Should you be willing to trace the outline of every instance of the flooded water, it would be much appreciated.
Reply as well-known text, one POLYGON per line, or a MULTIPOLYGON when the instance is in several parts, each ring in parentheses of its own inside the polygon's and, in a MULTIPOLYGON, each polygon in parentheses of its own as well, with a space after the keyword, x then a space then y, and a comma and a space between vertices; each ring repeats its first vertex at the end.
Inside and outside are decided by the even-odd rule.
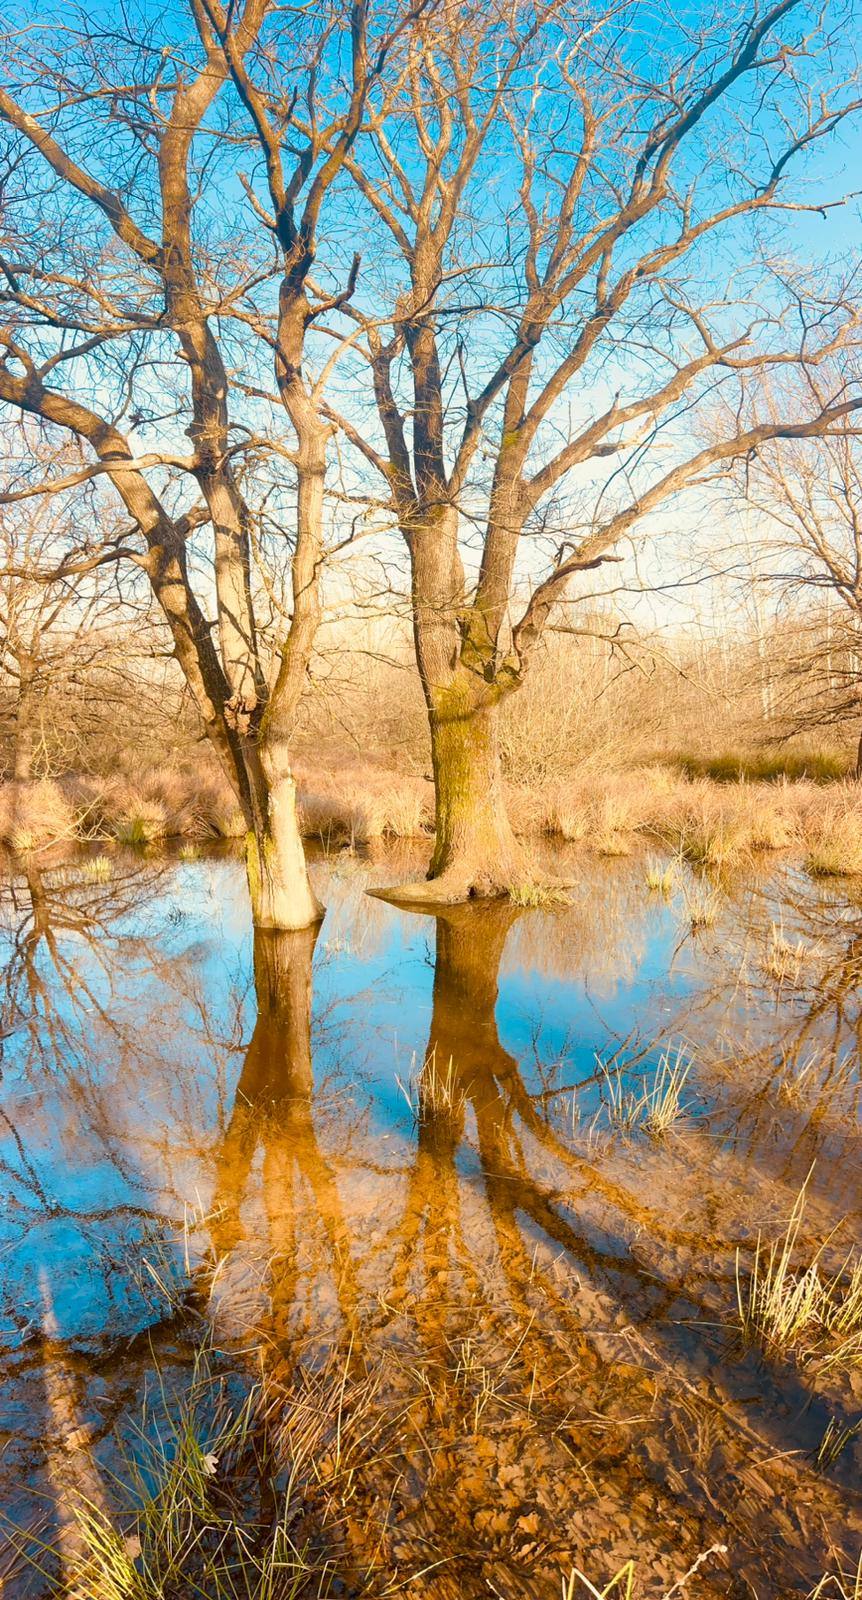
MULTIPOLYGON (((406 1592, 431 1596, 553 1596, 574 1563, 600 1588, 632 1556, 640 1597, 660 1597, 715 1545, 683 1593, 778 1600, 807 1595, 825 1571, 856 1563, 862 1535, 862 1361, 835 1369, 746 1347, 738 1334, 737 1277, 749 1273, 757 1234, 777 1239, 807 1178, 803 1236, 838 1268, 862 1236, 859 1039, 862 1016, 862 906, 845 886, 819 887, 787 860, 708 886, 678 870, 670 894, 648 891, 645 860, 572 858, 573 904, 541 911, 476 904, 433 915, 399 910, 365 891, 417 873, 403 848, 374 858, 321 857, 313 868, 327 918, 313 933, 251 936, 241 862, 222 851, 188 860, 121 852, 4 865, 0 1018, 0 1508, 19 1531, 0 1558, 9 1595, 57 1593, 74 1494, 124 1512, 128 1458, 181 1407, 204 1347, 228 1394, 257 1390, 282 1471, 311 1462, 298 1494, 295 1537, 326 1545, 334 1594, 406 1592), (684 1074, 680 1115, 661 1138, 638 1117, 664 1056, 684 1074), (316 1431, 303 1456, 297 1430, 312 1413, 316 1431)), ((248 1479, 250 1525, 264 1522, 279 1484, 270 1463, 248 1479)))

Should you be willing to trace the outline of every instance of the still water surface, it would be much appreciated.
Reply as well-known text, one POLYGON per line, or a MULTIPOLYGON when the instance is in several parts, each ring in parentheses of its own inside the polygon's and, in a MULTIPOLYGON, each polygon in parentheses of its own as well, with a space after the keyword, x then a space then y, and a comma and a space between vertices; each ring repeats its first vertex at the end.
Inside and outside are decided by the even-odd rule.
MULTIPOLYGON (((241 862, 221 851, 191 861, 120 853, 5 866, 0 927, 0 1508, 34 1540, 60 1538, 69 1494, 106 1495, 143 1406, 152 1428, 187 1384, 202 1324, 222 1370, 284 1388, 361 1363, 367 1414, 398 1421, 368 1483, 359 1472, 334 1593, 352 1593, 350 1571, 400 1572, 412 1595, 552 1596, 573 1561, 603 1584, 629 1555, 637 1558, 642 1596, 661 1596, 710 1545, 725 1544, 684 1592, 777 1600, 806 1594, 830 1564, 855 1561, 862 1537, 862 1435, 826 1466, 815 1457, 827 1427, 849 1428, 862 1417, 861 1369, 826 1374, 742 1348, 735 1332, 737 1249, 744 1275, 758 1230, 776 1238, 809 1171, 805 1233, 841 1261, 861 1235, 859 1032, 862 1021, 862 907, 842 888, 816 886, 788 861, 716 887, 716 922, 693 935, 689 912, 700 887, 679 877, 671 895, 649 894, 643 858, 597 863, 575 856, 573 905, 544 911, 473 905, 433 915, 398 910, 365 892, 417 871, 403 849, 374 858, 322 857, 314 867, 327 918, 314 934, 251 936, 241 862), (636 1100, 665 1052, 690 1064, 681 1119, 663 1140, 614 1121, 614 1096, 636 1100)), ((40 1577, 7 1552, 10 1594, 50 1594, 55 1567, 40 1577)))

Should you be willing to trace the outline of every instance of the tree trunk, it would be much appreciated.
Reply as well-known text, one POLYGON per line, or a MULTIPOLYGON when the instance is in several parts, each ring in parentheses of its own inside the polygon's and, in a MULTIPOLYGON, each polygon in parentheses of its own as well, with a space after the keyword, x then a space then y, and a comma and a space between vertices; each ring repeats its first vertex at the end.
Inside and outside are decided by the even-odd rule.
POLYGON ((253 824, 247 835, 247 867, 253 923, 256 929, 291 931, 316 925, 323 917, 323 909, 315 895, 309 879, 299 823, 295 780, 292 773, 285 742, 269 739, 249 754, 248 764, 252 790, 253 824))
POLYGON ((19 659, 19 688, 16 712, 13 775, 15 782, 28 782, 32 779, 36 739, 36 698, 29 669, 19 659))
POLYGON ((444 901, 503 894, 524 874, 524 857, 507 818, 503 792, 498 735, 499 703, 493 700, 476 705, 474 690, 458 675, 450 687, 432 694, 429 710, 436 807, 435 845, 428 876, 431 884, 441 890, 444 901))
POLYGON ((854 775, 857 781, 862 781, 862 733, 860 733, 859 744, 858 742, 855 770, 854 775))
POLYGON ((525 852, 512 831, 505 808, 498 740, 499 703, 477 694, 466 673, 460 668, 447 689, 432 691, 427 695, 435 789, 435 845, 426 881, 373 892, 383 898, 407 904, 454 904, 471 899, 503 896, 532 873, 525 852))

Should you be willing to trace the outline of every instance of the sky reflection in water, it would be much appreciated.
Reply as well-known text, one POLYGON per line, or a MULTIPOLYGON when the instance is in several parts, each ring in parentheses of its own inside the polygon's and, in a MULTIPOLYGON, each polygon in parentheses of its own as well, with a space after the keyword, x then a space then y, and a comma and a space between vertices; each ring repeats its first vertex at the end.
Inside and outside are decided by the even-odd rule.
MULTIPOLYGON (((785 864, 726 884, 718 923, 693 938, 682 884, 670 898, 647 893, 643 860, 577 863, 573 906, 547 912, 472 906, 433 916, 397 910, 363 891, 405 873, 404 852, 372 862, 321 859, 316 870, 328 913, 317 937, 259 938, 253 952, 241 864, 222 852, 188 863, 118 854, 105 881, 87 859, 11 871, 3 895, 0 1280, 0 1347, 4 1368, 0 1487, 14 1507, 41 1469, 38 1406, 21 1427, 21 1403, 38 1392, 46 1345, 80 1368, 97 1438, 137 1390, 126 1342, 149 1327, 158 1341, 171 1319, 158 1278, 182 1285, 219 1265, 226 1290, 255 1262, 258 1287, 247 1299, 282 1353, 292 1341, 324 1347, 361 1325, 372 1340, 421 1343, 434 1294, 453 1329, 484 1305, 486 1331, 503 1305, 543 1337, 538 1360, 570 1338, 593 1352, 574 1389, 594 1410, 622 1360, 619 1330, 640 1329, 648 1384, 664 1369, 702 1383, 776 1451, 813 1448, 832 1414, 852 1418, 859 1399, 836 1379, 828 1393, 728 1353, 736 1245, 784 1215, 813 1161, 810 1206, 813 1232, 844 1219, 839 1240, 860 1235, 858 1034, 862 909, 785 864), (610 1127, 606 1068, 634 1090, 668 1048, 692 1059, 682 1125, 664 1144, 610 1127)), ((858 1448, 837 1465, 820 1511, 854 1538, 858 1448)), ((803 1574, 817 1560, 803 1513, 788 1547, 788 1572, 803 1574)), ((803 1505, 806 1496, 792 1477, 775 1493, 803 1505)), ((673 1512, 686 1524, 685 1495, 676 1494, 673 1512)), ((756 1543, 755 1512, 739 1539, 756 1543)), ((729 1467, 728 1505, 741 1494, 729 1467)))

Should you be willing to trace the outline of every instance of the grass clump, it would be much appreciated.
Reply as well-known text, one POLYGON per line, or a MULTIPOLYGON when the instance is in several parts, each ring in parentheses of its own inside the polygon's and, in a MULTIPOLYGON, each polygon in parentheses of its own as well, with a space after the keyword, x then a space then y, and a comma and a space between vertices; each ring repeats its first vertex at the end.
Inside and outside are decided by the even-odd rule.
POLYGON ((680 839, 680 853, 693 865, 722 871, 738 865, 744 861, 751 845, 750 832, 741 820, 733 817, 720 816, 690 823, 684 827, 680 839))
POLYGON ((652 858, 648 863, 646 873, 646 881, 648 889, 652 892, 668 896, 672 892, 674 881, 674 871, 673 862, 663 866, 659 860, 652 858))
POLYGON ((764 962, 765 971, 779 986, 788 985, 796 988, 799 984, 805 967, 810 958, 812 952, 802 939, 792 941, 787 938, 781 925, 773 921, 771 927, 769 942, 764 962))
POLYGON ((113 829, 117 838, 121 843, 129 845, 140 845, 150 843, 167 835, 167 819, 165 809, 160 802, 142 798, 135 806, 123 811, 114 819, 113 829))
POLYGON ((582 843, 589 833, 589 816, 586 808, 581 802, 579 796, 560 793, 553 800, 546 821, 546 831, 570 843, 582 843))
POLYGON ((814 819, 813 832, 805 862, 807 870, 814 876, 822 877, 862 875, 862 813, 852 804, 848 803, 841 807, 833 807, 814 819))
POLYGON ((100 853, 86 862, 83 875, 87 881, 95 883, 105 883, 110 881, 113 875, 114 865, 110 857, 104 853, 100 853))
POLYGON ((681 1097, 692 1063, 685 1058, 680 1048, 674 1054, 662 1052, 652 1078, 644 1082, 638 1091, 627 1089, 624 1080, 624 1065, 609 1066, 602 1062, 598 1063, 607 1091, 609 1121, 624 1132, 639 1128, 654 1138, 661 1138, 670 1132, 684 1113, 681 1097))
POLYGON ((386 838, 413 838, 428 834, 433 814, 433 786, 424 779, 358 762, 352 765, 341 763, 337 772, 312 770, 299 765, 297 774, 300 802, 300 826, 305 836, 317 836, 326 844, 355 846, 386 838))
POLYGON ((546 909, 551 907, 570 904, 569 897, 563 886, 540 881, 527 879, 510 885, 508 891, 508 899, 516 906, 528 909, 546 909))
POLYGON ((685 914, 693 933, 714 927, 719 918, 723 903, 723 898, 719 891, 703 880, 695 885, 683 885, 683 897, 685 914))
POLYGON ((40 848, 57 841, 75 838, 76 823, 75 810, 59 784, 49 780, 40 780, 32 782, 11 782, 0 787, 0 842, 8 843, 14 851, 22 853, 40 848))
POLYGON ((739 1251, 736 1260, 737 1303, 739 1323, 744 1338, 779 1356, 793 1355, 815 1361, 822 1370, 862 1367, 862 1257, 854 1260, 850 1257, 831 1275, 823 1268, 823 1246, 816 1250, 805 1266, 796 1265, 810 1175, 795 1199, 784 1234, 768 1246, 758 1233, 751 1273, 746 1279, 741 1272, 739 1251))
POLYGON ((800 1109, 811 1101, 816 1103, 821 1092, 824 1073, 824 1065, 822 1057, 817 1051, 801 1056, 791 1054, 781 1056, 778 1096, 794 1109, 800 1109))
MULTIPOLYGON (((67 1505, 76 1537, 73 1551, 64 1550, 62 1585, 52 1593, 86 1596, 91 1600, 165 1600, 166 1596, 206 1595, 220 1600, 292 1600, 300 1595, 318 1600, 332 1592, 332 1563, 316 1559, 295 1541, 291 1529, 297 1515, 290 1482, 285 1489, 276 1516, 257 1523, 248 1513, 259 1434, 260 1395, 253 1388, 239 1405, 230 1406, 225 1384, 211 1376, 206 1353, 197 1353, 187 1393, 177 1402, 162 1393, 158 1427, 145 1410, 137 1426, 122 1478, 113 1485, 118 1514, 82 1493, 71 1492, 67 1505)), ((42 1542, 34 1556, 30 1536, 17 1538, 29 1564, 45 1575, 53 1547, 42 1542)))
POLYGON ((430 1117, 459 1114, 466 1104, 468 1089, 463 1083, 451 1054, 445 1064, 438 1062, 436 1047, 427 1056, 420 1071, 416 1072, 416 1060, 414 1055, 406 1085, 396 1075, 396 1081, 416 1122, 421 1123, 430 1117))
POLYGON ((662 1054, 653 1082, 645 1091, 644 1104, 643 1127, 651 1136, 659 1138, 667 1134, 675 1125, 683 1113, 681 1095, 691 1069, 691 1062, 684 1058, 678 1049, 673 1057, 667 1052, 662 1054))

